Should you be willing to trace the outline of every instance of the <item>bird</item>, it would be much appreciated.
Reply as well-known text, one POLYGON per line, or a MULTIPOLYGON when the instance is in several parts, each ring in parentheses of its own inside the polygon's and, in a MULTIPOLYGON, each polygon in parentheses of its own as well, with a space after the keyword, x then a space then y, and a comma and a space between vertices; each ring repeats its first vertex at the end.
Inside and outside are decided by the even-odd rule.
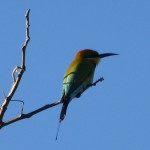
POLYGON ((86 49, 82 50, 79 50, 74 59, 68 68, 64 76, 63 81, 62 94, 61 103, 63 103, 63 104, 60 115, 58 128, 57 129, 56 139, 57 141, 58 131, 59 133, 60 124, 64 119, 66 115, 67 109, 70 102, 75 98, 79 98, 83 92, 87 90, 90 85, 92 85, 95 71, 96 66, 98 65, 102 58, 115 55, 119 55, 118 54, 112 53, 106 53, 100 54, 96 51, 91 49, 86 49))

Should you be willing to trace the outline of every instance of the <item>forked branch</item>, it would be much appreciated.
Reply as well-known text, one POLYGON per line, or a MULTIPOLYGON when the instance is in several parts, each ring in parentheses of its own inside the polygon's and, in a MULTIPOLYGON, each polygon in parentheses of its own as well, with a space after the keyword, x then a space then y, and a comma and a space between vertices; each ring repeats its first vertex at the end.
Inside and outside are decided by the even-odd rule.
POLYGON ((61 101, 57 101, 57 102, 50 104, 48 104, 44 106, 29 113, 25 114, 22 113, 18 116, 10 120, 3 122, 4 123, 0 125, 0 129, 1 128, 8 125, 18 121, 21 120, 32 117, 32 116, 37 114, 38 113, 50 108, 55 106, 61 104, 61 101))
POLYGON ((21 67, 19 67, 18 66, 14 68, 12 75, 13 73, 13 82, 9 93, 8 96, 6 96, 4 101, 0 109, 0 127, 2 127, 4 123, 3 120, 4 115, 10 102, 18 87, 22 77, 25 70, 25 58, 26 48, 30 39, 29 32, 29 17, 30 9, 28 9, 25 16, 26 18, 26 39, 24 44, 22 48, 22 56, 21 67), (17 70, 18 74, 16 79, 15 76, 15 74, 17 70), (19 69, 19 71, 18 71, 18 67, 19 69))

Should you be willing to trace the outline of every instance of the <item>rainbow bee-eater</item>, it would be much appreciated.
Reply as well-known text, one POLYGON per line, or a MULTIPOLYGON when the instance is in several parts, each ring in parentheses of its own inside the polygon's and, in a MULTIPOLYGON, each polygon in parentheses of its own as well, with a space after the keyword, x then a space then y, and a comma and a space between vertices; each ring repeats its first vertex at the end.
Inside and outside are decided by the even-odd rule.
MULTIPOLYGON (((96 51, 89 49, 84 49, 86 50, 82 50, 77 53, 73 61, 68 68, 64 76, 63 83, 62 96, 61 101, 63 104, 62 109, 60 114, 59 125, 60 126, 61 121, 65 118, 68 105, 74 97, 75 98, 79 98, 82 93, 93 83, 93 80, 95 69, 98 64, 101 60, 101 58, 108 57, 108 56, 117 55, 117 54, 112 53, 108 53, 100 54, 96 51)), ((57 134, 58 136, 58 132, 57 130, 57 134)), ((58 129, 59 131, 59 126, 58 129)), ((56 138, 57 140, 57 135, 56 138)))

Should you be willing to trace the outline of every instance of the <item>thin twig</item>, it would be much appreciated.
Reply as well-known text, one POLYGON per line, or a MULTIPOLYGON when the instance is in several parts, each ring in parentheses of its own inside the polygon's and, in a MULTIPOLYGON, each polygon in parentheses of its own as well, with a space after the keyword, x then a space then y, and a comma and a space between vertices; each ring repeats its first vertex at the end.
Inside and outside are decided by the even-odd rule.
POLYGON ((104 79, 105 78, 101 77, 99 79, 92 83, 93 84, 88 85, 86 89, 90 88, 88 87, 96 86, 96 84, 103 81, 104 79))
POLYGON ((25 56, 26 48, 28 44, 29 40, 30 42, 29 29, 30 26, 29 21, 29 17, 30 9, 28 9, 25 16, 26 18, 26 39, 24 44, 22 48, 22 63, 21 67, 24 71, 26 69, 25 66, 25 56))
POLYGON ((17 71, 22 69, 22 68, 18 66, 16 66, 13 70, 12 74, 13 82, 15 83, 16 82, 15 73, 20 71, 17 71))
POLYGON ((102 82, 104 79, 105 78, 101 77, 100 78, 90 85, 90 87, 93 86, 97 86, 95 85, 99 82, 102 82))
POLYGON ((25 101, 19 100, 11 100, 11 103, 13 101, 17 102, 21 102, 22 103, 21 110, 21 114, 23 114, 24 102, 25 101))

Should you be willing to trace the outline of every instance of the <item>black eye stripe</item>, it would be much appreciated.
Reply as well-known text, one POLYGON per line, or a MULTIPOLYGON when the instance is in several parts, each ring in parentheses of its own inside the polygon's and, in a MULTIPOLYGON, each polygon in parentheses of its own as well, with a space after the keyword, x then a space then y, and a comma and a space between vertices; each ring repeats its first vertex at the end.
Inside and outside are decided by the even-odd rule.
POLYGON ((85 58, 96 58, 100 55, 96 54, 89 54, 91 55, 86 55, 85 58))

